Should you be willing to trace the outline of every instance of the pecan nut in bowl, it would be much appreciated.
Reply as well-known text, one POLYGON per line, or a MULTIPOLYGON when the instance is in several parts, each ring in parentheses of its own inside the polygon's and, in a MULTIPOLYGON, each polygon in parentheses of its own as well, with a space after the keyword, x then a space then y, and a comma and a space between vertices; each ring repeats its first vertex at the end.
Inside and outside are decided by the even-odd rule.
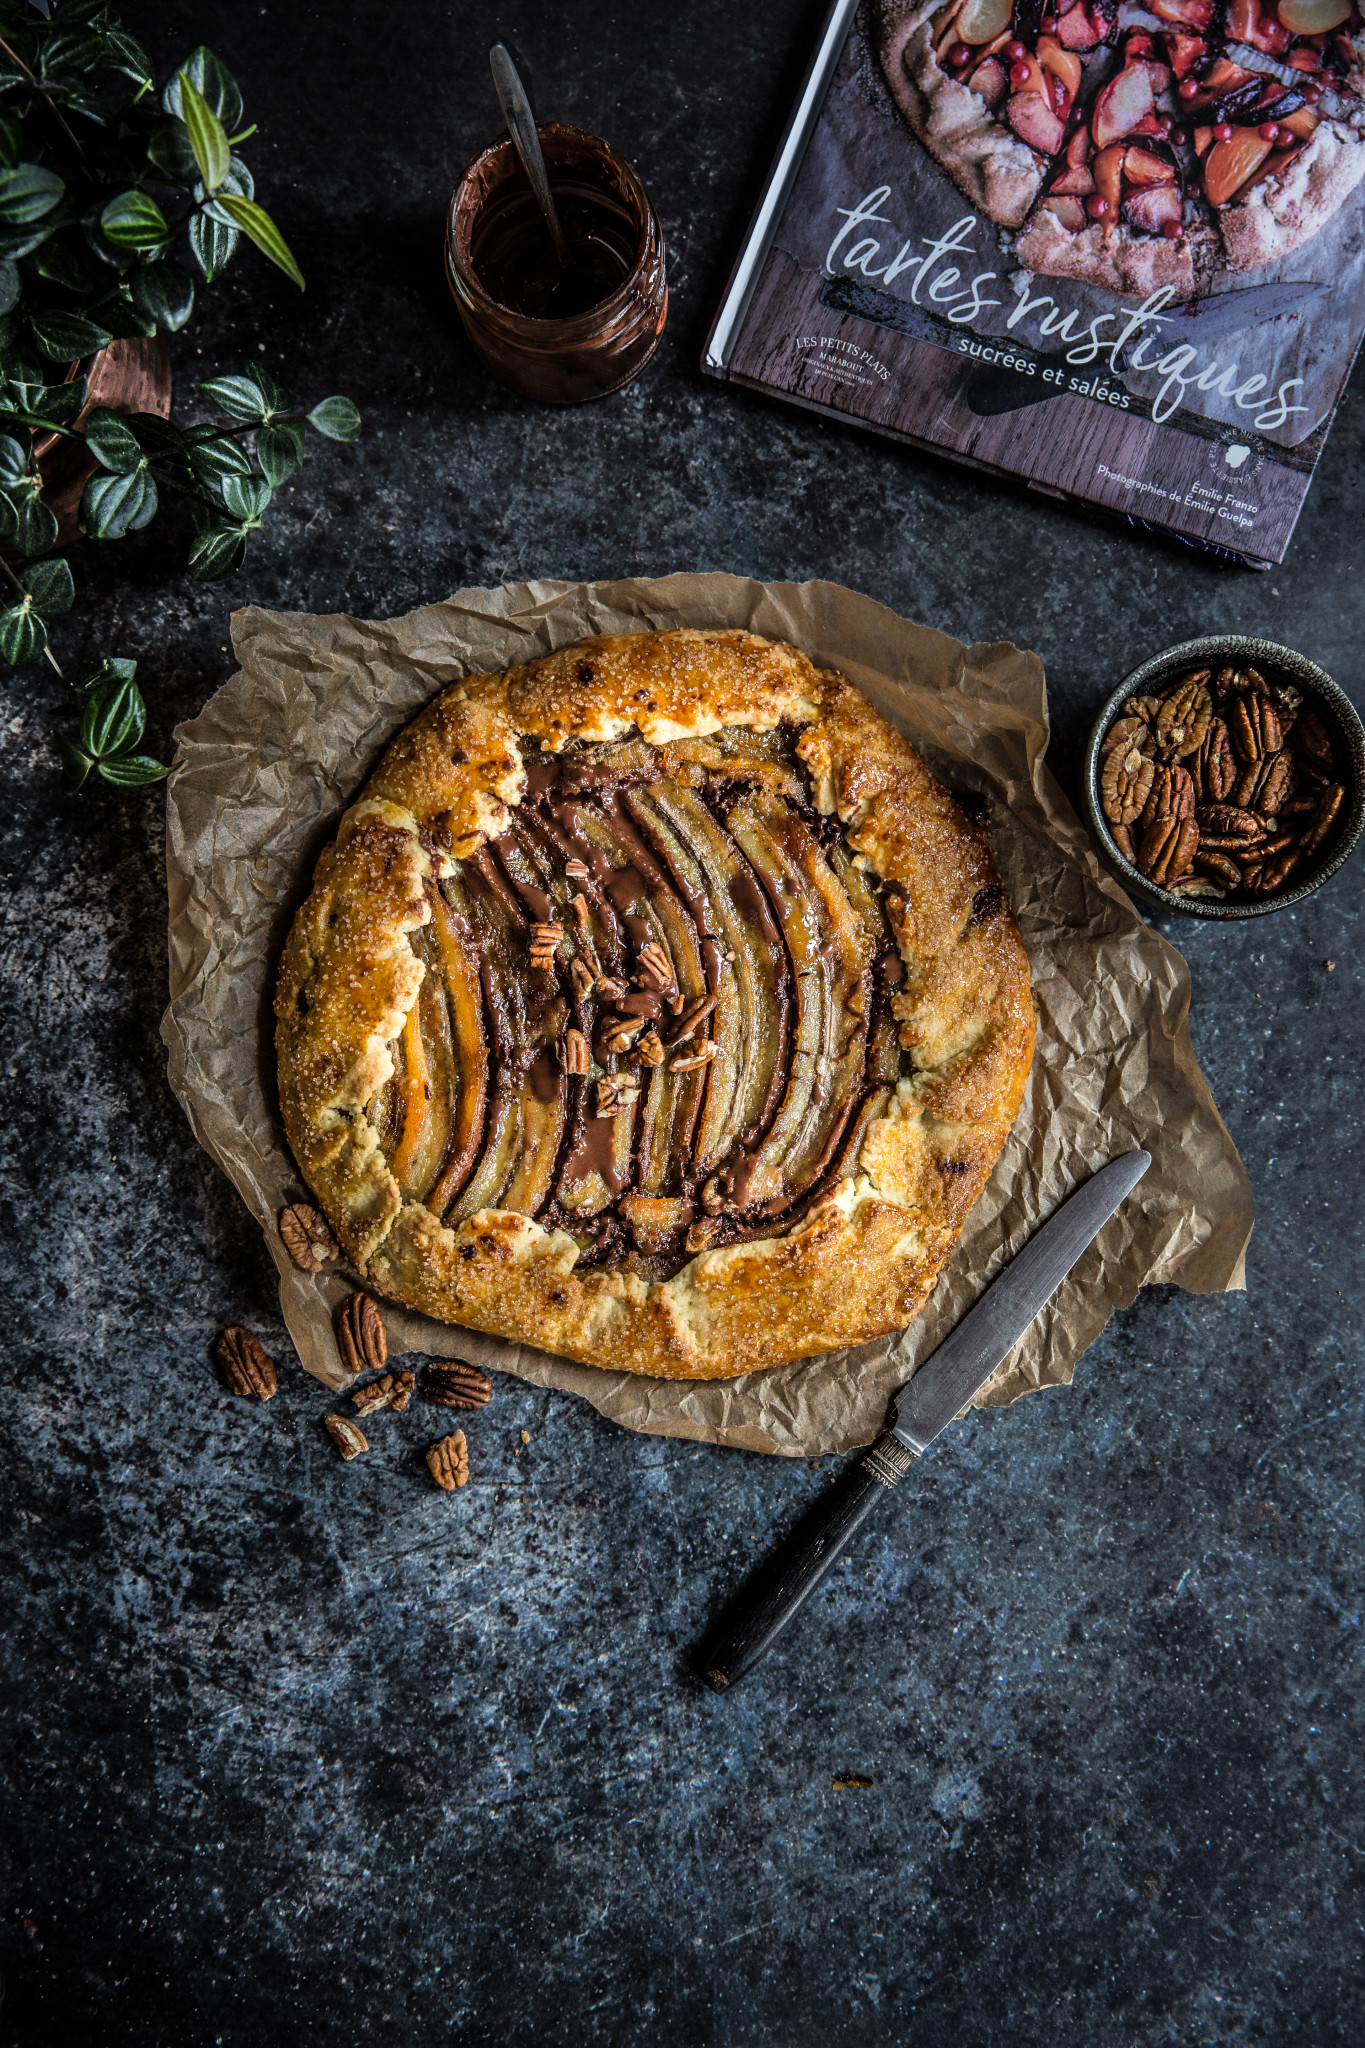
POLYGON ((724 1378, 838 1349, 905 1327, 925 1300, 1000 1152, 1022 1100, 1035 1034, 1027 962, 983 826, 967 816, 907 742, 846 679, 790 647, 739 631, 675 630, 589 639, 504 673, 462 678, 397 736, 323 855, 285 948, 275 1010, 284 1125, 306 1181, 367 1289, 439 1319, 610 1368, 674 1379, 724 1378))
POLYGON ((1128 882, 1163 903, 1200 917, 1231 918, 1259 915, 1301 900, 1338 871, 1365 829, 1365 731, 1348 698, 1308 659, 1269 643, 1231 637, 1186 643, 1142 665, 1116 689, 1096 719, 1086 763, 1086 794, 1094 830, 1128 882), (1131 816, 1145 758, 1154 763, 1140 814, 1131 816), (1148 757, 1144 734, 1156 743, 1148 757))

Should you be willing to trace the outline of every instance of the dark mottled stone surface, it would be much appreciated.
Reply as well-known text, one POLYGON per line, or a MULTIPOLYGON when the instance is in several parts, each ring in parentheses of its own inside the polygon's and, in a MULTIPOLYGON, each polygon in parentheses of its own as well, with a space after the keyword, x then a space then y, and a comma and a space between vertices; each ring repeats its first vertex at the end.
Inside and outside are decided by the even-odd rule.
MULTIPOLYGON (((1261 1204, 1245 1297, 1144 1296, 1085 1358, 1076 1387, 958 1427, 762 1673, 724 1703, 687 1677, 686 1647, 738 1571, 829 1477, 798 1465, 623 1434, 566 1398, 507 1383, 469 1427, 475 1479, 458 1498, 436 1495, 420 1463, 432 1411, 376 1419, 373 1455, 343 1469, 320 1428, 326 1397, 290 1363, 260 1242, 168 1095, 156 1028, 166 986, 160 800, 54 796, 49 736, 64 706, 41 666, 3 680, 5 1157, 3 1789, 0 2043, 140 2043, 810 2044, 1322 2048, 1361 2041, 1360 964, 1359 861, 1301 911, 1235 929, 1180 924, 1194 979, 1193 1036, 1261 1204), (281 1393, 264 1411, 227 1397, 208 1367, 210 1338, 229 1319, 249 1323, 281 1357, 281 1393)), ((247 255, 175 347, 180 390, 253 352, 309 398, 349 390, 368 419, 360 448, 320 450, 232 587, 195 588, 178 573, 176 523, 76 560, 84 600, 58 645, 139 656, 159 742, 222 681, 231 603, 394 613, 465 583, 705 568, 841 580, 966 639, 1010 637, 1047 658, 1061 772, 1071 789, 1091 708, 1133 660, 1200 629, 1264 631, 1317 657, 1360 700, 1365 386, 1349 393, 1287 566, 1265 577, 1223 568, 700 379, 699 343, 820 16, 811 5, 582 8, 174 5, 128 13, 163 63, 206 39, 242 78, 258 182, 309 273, 307 298, 247 255), (609 132, 645 172, 666 223, 676 296, 666 346, 637 387, 587 412, 536 412, 490 385, 458 339, 438 270, 441 206, 462 160, 494 127, 482 47, 501 29, 533 58, 543 108, 609 132)))

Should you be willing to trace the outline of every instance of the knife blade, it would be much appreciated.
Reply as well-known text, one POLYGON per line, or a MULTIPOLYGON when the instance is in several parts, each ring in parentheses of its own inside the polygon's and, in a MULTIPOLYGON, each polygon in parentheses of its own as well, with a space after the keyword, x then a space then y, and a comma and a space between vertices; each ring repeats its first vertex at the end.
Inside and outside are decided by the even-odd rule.
POLYGON ((1068 1197, 983 1293, 974 1306, 896 1396, 894 1426, 821 1502, 774 1564, 743 1590, 702 1652, 701 1674, 714 1691, 726 1692, 758 1662, 831 1569, 867 1516, 989 1379, 1152 1163, 1149 1153, 1138 1150, 1110 1161, 1068 1197))

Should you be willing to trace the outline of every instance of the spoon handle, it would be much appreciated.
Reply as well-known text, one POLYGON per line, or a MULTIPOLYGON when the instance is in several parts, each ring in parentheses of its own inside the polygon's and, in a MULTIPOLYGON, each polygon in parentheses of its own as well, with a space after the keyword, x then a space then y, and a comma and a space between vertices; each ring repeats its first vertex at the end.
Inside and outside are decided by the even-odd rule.
POLYGON ((503 43, 495 42, 490 49, 490 66, 497 96, 515 148, 543 213, 559 263, 565 269, 569 264, 569 254, 561 223, 553 199, 534 117, 527 94, 510 54, 503 43))

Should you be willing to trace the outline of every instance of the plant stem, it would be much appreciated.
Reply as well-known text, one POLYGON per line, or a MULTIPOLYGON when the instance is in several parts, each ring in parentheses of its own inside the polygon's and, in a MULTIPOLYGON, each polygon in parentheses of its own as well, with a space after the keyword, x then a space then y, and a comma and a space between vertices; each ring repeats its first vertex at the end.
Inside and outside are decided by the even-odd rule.
POLYGON ((78 138, 71 129, 58 108, 48 95, 30 68, 4 38, 0 36, 0 48, 30 80, 38 94, 58 123, 81 159, 85 161, 85 152, 78 138))
MULTIPOLYGON (((23 598, 29 597, 29 592, 4 558, 0 556, 0 569, 23 598)), ((45 657, 61 681, 66 682, 64 674, 51 650, 50 645, 45 645, 44 651, 45 657)))

